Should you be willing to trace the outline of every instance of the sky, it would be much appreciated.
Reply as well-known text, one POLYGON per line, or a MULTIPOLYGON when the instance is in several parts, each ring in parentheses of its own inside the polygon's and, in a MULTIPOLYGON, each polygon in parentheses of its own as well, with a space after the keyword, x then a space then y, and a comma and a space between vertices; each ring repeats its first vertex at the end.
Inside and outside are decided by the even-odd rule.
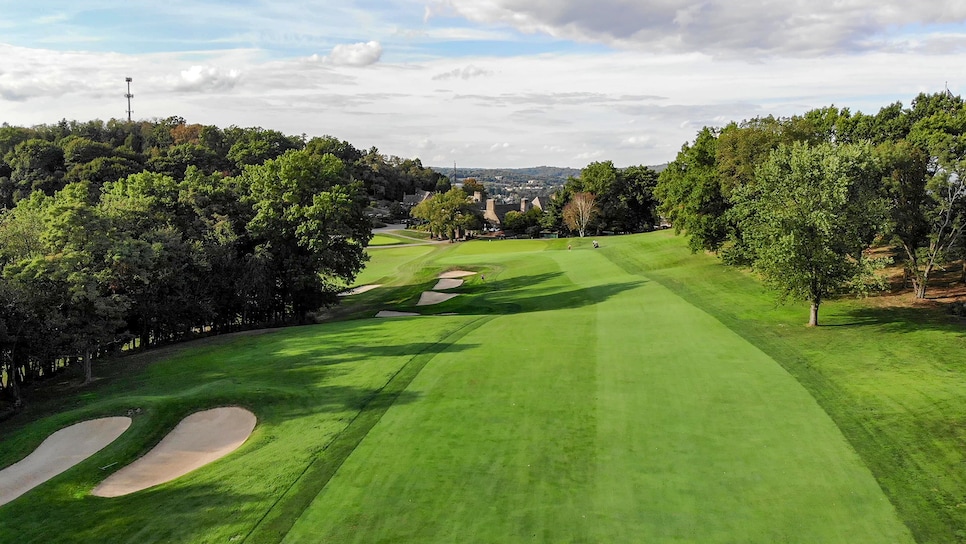
POLYGON ((360 148, 408 158, 419 157, 425 165, 479 167, 582 166, 609 159, 619 167, 668 162, 702 128, 767 115, 788 116, 831 105, 872 114, 898 100, 907 106, 919 92, 966 91, 966 2, 927 0, 590 0, 223 0, 72 0, 0 0, 0 123, 25 126, 68 120, 126 118, 125 77, 132 77, 134 119, 152 119, 180 115, 190 123, 265 127, 295 135, 339 137, 360 148))

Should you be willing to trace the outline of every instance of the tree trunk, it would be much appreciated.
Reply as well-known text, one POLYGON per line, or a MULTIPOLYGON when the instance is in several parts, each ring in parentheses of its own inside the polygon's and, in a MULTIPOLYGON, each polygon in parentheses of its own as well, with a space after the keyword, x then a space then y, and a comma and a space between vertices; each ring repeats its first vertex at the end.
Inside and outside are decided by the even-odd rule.
POLYGON ((7 373, 8 384, 13 401, 13 405, 15 412, 19 412, 22 408, 23 404, 20 387, 20 381, 18 377, 20 373, 18 365, 12 362, 14 357, 10 357, 11 363, 4 366, 7 373))
POLYGON ((23 409, 23 401, 18 377, 19 369, 15 366, 10 367, 10 375, 9 375, 14 406, 14 411, 19 412, 23 409))
POLYGON ((931 272, 932 265, 927 265, 918 278, 914 278, 915 298, 918 299, 926 299, 926 290, 929 276, 931 272))
POLYGON ((87 384, 93 381, 92 374, 92 353, 90 348, 86 348, 84 352, 83 359, 83 365, 85 377, 84 384, 87 384))
POLYGON ((813 327, 817 327, 819 324, 818 315, 819 317, 819 310, 820 302, 812 302, 810 309, 810 316, 808 326, 813 327))

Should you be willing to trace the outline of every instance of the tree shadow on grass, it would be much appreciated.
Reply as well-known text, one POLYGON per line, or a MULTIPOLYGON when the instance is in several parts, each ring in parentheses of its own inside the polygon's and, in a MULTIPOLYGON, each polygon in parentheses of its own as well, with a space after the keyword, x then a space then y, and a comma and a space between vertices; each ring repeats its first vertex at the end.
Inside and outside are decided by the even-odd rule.
POLYGON ((525 277, 520 279, 519 286, 504 287, 499 281, 491 285, 475 285, 466 294, 475 296, 469 300, 452 299, 459 302, 446 309, 460 314, 475 315, 501 315, 580 308, 601 303, 620 294, 645 284, 646 280, 640 280, 599 285, 590 287, 576 287, 572 285, 548 285, 541 288, 539 278, 525 277))
POLYGON ((0 542, 170 542, 199 541, 237 524, 239 532, 246 532, 270 502, 269 496, 229 490, 225 486, 204 484, 153 489, 122 497, 107 499, 78 494, 78 490, 66 480, 52 489, 38 490, 43 496, 24 496, 5 506, 0 534, 0 542), (44 510, 50 515, 37 515, 44 510), (250 521, 247 525, 239 520, 250 521))
POLYGON ((946 313, 938 308, 928 307, 887 306, 885 307, 868 307, 854 308, 845 312, 841 318, 842 322, 827 322, 822 324, 823 327, 852 327, 875 326, 896 332, 907 333, 929 330, 943 331, 960 335, 966 334, 966 321, 946 313))

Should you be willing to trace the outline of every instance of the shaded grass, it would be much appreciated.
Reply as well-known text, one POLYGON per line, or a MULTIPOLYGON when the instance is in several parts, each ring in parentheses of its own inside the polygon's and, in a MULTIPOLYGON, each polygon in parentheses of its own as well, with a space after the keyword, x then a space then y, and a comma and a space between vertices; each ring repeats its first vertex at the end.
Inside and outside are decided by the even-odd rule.
POLYGON ((274 507, 285 513, 286 492, 313 461, 328 450, 354 421, 375 416, 392 405, 419 400, 391 383, 411 361, 448 349, 438 342, 473 321, 468 318, 438 318, 427 324, 413 321, 339 323, 326 326, 295 328, 256 337, 240 337, 227 344, 184 351, 94 391, 81 393, 84 406, 3 434, 0 467, 22 458, 54 430, 72 422, 98 416, 123 414, 133 407, 142 409, 131 428, 119 440, 83 463, 3 507, 0 516, 0 542, 183 542, 226 541, 243 537, 274 507), (230 456, 168 484, 116 499, 93 498, 88 492, 103 478, 146 452, 187 414, 220 405, 239 405, 252 409, 259 421, 250 440, 230 456), (108 471, 98 468, 115 463, 108 471), (38 517, 39 510, 52 514, 38 517))

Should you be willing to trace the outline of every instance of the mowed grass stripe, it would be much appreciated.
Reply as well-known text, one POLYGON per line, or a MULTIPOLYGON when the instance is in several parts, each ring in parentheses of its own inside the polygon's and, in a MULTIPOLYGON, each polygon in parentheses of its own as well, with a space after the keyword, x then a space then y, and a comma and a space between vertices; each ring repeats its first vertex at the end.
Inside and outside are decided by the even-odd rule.
POLYGON ((445 256, 445 264, 490 266, 495 280, 478 295, 488 309, 511 308, 521 314, 498 317, 465 338, 461 353, 436 357, 410 387, 422 397, 419 403, 394 406, 369 434, 294 527, 285 542, 776 542, 911 542, 875 482, 833 424, 801 387, 773 361, 702 311, 657 284, 626 273, 592 250, 535 252, 530 242, 516 245, 467 244, 445 256))
POLYGON ((435 344, 429 345, 411 359, 380 389, 363 401, 359 411, 347 426, 333 439, 326 444, 321 453, 306 466, 304 470, 256 524, 243 541, 263 543, 281 541, 304 510, 324 487, 346 459, 406 389, 427 363, 441 351, 447 350, 455 342, 487 321, 488 317, 481 317, 467 322, 435 344))
MULTIPOLYGON (((911 537, 873 478, 836 427, 806 391, 773 360, 710 316, 655 282, 649 281, 619 298, 604 300, 598 305, 597 410, 598 431, 597 510, 601 517, 599 541, 631 542, 643 537, 648 542, 912 542, 911 537)), ((588 266, 568 267, 571 276, 584 285, 617 280, 625 274, 611 264, 612 270, 587 272, 588 266)), ((606 248, 594 256, 605 258, 606 248)))
POLYGON ((593 357, 595 346, 586 344, 587 331, 595 325, 592 307, 563 311, 571 317, 568 329, 552 349, 529 341, 559 332, 559 323, 538 313, 497 317, 462 340, 460 352, 436 356, 411 385, 410 391, 422 398, 419 403, 394 406, 350 457, 289 534, 285 542, 463 542, 566 541, 588 530, 580 515, 591 507, 595 421, 587 401, 594 393, 593 363, 573 366, 573 357, 593 357))
POLYGON ((709 255, 691 255, 684 240, 666 232, 627 239, 607 254, 627 270, 641 271, 709 313, 775 359, 805 387, 832 418, 868 466, 919 543, 966 542, 966 433, 961 422, 966 421, 966 403, 962 393, 966 388, 961 354, 966 348, 963 322, 929 307, 895 307, 884 301, 843 298, 822 304, 823 327, 806 328, 807 304, 776 305, 772 294, 764 290, 752 275, 724 265, 709 255))

